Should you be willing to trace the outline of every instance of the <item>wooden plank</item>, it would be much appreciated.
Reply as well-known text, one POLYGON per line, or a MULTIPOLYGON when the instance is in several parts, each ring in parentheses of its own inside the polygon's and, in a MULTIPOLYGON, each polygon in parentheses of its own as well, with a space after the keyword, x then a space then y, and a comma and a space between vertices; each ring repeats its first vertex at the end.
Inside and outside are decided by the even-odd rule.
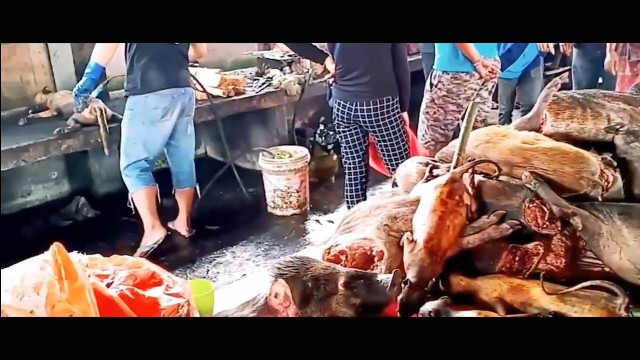
POLYGON ((61 90, 72 90, 76 83, 76 78, 73 54, 71 47, 71 43, 47 43, 49 54, 50 62, 54 78, 56 89, 61 90))
POLYGON ((48 58, 48 52, 45 43, 13 43, 9 44, 2 44, 1 54, 2 58, 1 63, 1 102, 3 110, 32 105, 35 94, 41 90, 44 86, 49 86, 52 90, 55 89, 51 69, 48 58))
POLYGON ((22 106, 29 101, 30 97, 28 87, 33 84, 33 74, 29 69, 31 64, 27 44, 16 43, 12 44, 3 44, 1 51, 2 58, 1 59, 1 83, 2 109, 10 109, 14 107, 22 106))
POLYGON ((36 89, 36 93, 46 86, 53 91, 57 91, 55 84, 53 73, 50 61, 48 48, 46 43, 29 43, 29 54, 31 59, 34 82, 34 86, 36 89))

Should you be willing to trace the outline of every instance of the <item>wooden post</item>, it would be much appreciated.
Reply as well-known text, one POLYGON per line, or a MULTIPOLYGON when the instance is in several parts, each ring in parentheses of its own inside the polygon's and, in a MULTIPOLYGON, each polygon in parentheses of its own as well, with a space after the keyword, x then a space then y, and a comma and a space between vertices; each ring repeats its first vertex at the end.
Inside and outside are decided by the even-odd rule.
POLYGON ((479 102, 471 101, 468 106, 465 114, 463 122, 461 126, 461 131, 458 140, 459 142, 454 154, 450 169, 450 172, 452 172, 457 168, 465 154, 466 148, 470 133, 473 129, 473 125, 477 116, 479 108, 479 102))
POLYGON ((47 43, 49 54, 49 59, 53 73, 56 90, 71 90, 77 82, 73 55, 71 45, 70 43, 47 43))

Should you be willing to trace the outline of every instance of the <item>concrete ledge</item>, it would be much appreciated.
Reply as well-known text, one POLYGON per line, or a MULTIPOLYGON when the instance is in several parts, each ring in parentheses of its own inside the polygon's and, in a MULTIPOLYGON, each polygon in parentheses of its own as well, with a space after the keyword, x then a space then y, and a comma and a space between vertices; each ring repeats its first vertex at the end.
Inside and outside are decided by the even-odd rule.
MULTIPOLYGON (((52 157, 83 151, 101 146, 98 128, 87 128, 80 132, 58 136, 52 133, 58 127, 64 126, 64 120, 47 120, 40 123, 35 123, 20 127, 15 124, 2 124, 2 143, 0 169, 2 171, 25 165, 52 157)), ((297 101, 297 97, 288 97, 283 90, 268 89, 258 94, 248 94, 231 98, 218 98, 211 104, 207 101, 202 101, 197 104, 195 119, 195 123, 202 123, 227 117, 235 114, 244 113, 280 106, 297 101)), ((310 97, 322 95, 327 91, 323 82, 318 81, 308 85, 304 95, 310 97)), ((410 71, 422 71, 421 55, 413 55, 409 57, 410 71)), ((125 98, 119 98, 111 101, 108 105, 115 111, 121 114, 124 110, 125 98)), ((120 133, 120 124, 112 124, 110 128, 112 139, 119 139, 120 133)), ((3 116, 18 113, 25 109, 16 109, 9 112, 3 112, 3 116)))

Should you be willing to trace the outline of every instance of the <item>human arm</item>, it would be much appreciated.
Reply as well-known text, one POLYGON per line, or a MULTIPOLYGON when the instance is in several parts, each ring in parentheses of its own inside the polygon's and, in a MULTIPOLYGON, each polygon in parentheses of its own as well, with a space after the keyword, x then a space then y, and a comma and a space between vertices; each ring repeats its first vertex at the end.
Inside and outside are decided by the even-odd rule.
POLYGON ((560 47, 562 52, 566 55, 571 55, 573 47, 573 43, 560 43, 560 47))
POLYGON ((330 55, 316 46, 311 43, 282 43, 287 47, 293 52, 302 57, 319 64, 325 64, 326 60, 330 57, 330 55))
POLYGON ((311 61, 318 64, 322 64, 328 73, 324 78, 330 82, 332 81, 335 74, 335 63, 332 56, 316 46, 311 43, 281 43, 290 50, 298 55, 311 61))
POLYGON ((479 76, 486 80, 488 80, 497 77, 500 71, 500 66, 499 62, 489 59, 484 59, 481 55, 477 50, 474 43, 455 43, 456 46, 461 52, 473 65, 475 70, 479 76))
POLYGON ((117 50, 121 43, 96 43, 92 52, 89 62, 86 67, 83 76, 73 90, 74 98, 78 106, 75 110, 80 111, 84 109, 89 98, 98 85, 100 78, 106 73, 106 68, 112 60, 117 50))
POLYGON ((469 61, 473 64, 475 64, 482 60, 482 57, 478 51, 473 43, 455 43, 456 46, 469 61))
POLYGON ((616 75, 617 69, 617 65, 619 57, 617 51, 618 43, 607 43, 606 48, 606 55, 604 63, 605 70, 611 73, 611 74, 616 75))
POLYGON ((548 53, 555 54, 555 43, 538 43, 539 50, 544 53, 548 53))
POLYGON ((190 43, 189 49, 188 52, 188 57, 190 62, 194 62, 206 56, 208 52, 207 43, 190 43))
POLYGON ((402 113, 408 112, 409 108, 411 87, 410 78, 410 74, 406 49, 406 43, 392 43, 392 55, 393 69, 395 76, 398 89, 400 108, 402 113))

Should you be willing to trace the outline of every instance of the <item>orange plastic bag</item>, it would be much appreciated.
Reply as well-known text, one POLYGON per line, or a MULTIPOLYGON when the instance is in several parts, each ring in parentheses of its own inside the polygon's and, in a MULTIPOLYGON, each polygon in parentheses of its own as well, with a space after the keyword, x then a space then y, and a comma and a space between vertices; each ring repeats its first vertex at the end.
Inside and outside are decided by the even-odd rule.
MULTIPOLYGON (((374 138, 371 135, 369 138, 369 163, 372 168, 378 172, 390 178, 391 174, 386 167, 382 159, 377 151, 374 138)), ((404 124, 408 135, 409 141, 410 156, 430 156, 428 151, 420 146, 419 141, 415 133, 411 129, 408 122, 404 124)))
POLYGON ((114 256, 107 258, 97 255, 88 256, 76 253, 69 254, 60 243, 54 243, 48 251, 41 255, 24 261, 2 271, 2 316, 99 316, 103 317, 144 316, 163 316, 183 317, 198 316, 188 283, 146 260, 127 256, 114 256))
POLYGON ((2 270, 2 297, 1 302, 2 316, 59 317, 99 317, 98 305, 91 286, 89 277, 82 267, 75 261, 61 244, 55 242, 46 253, 24 261, 9 268, 2 270))
POLYGON ((188 283, 145 259, 127 256, 116 255, 106 258, 99 255, 85 256, 84 266, 90 277, 95 280, 93 286, 101 316, 175 317, 189 317, 198 316, 188 283))

